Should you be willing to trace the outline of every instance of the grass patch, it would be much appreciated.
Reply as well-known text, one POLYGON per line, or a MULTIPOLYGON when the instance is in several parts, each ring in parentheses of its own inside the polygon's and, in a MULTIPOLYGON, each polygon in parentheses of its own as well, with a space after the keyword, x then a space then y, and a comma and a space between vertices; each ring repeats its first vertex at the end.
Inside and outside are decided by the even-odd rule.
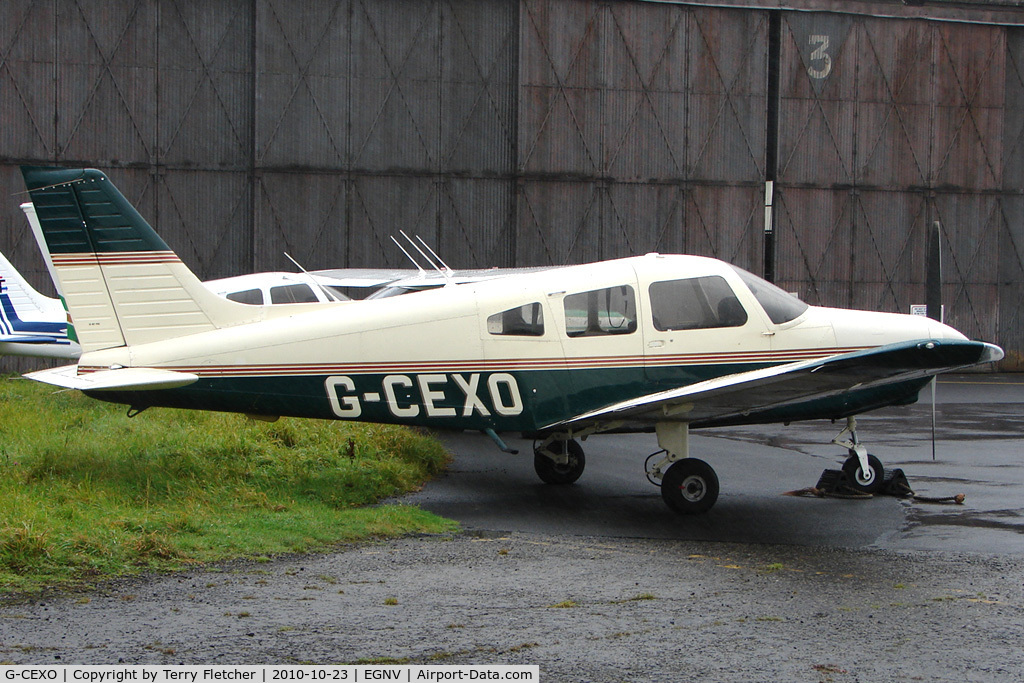
POLYGON ((569 599, 548 606, 548 608, 553 609, 566 609, 578 607, 578 603, 576 601, 569 599))
POLYGON ((152 408, 134 419, 125 418, 125 407, 92 400, 76 392, 53 393, 52 388, 12 376, 0 378, 0 591, 34 591, 48 585, 74 583, 150 569, 172 569, 193 563, 324 549, 341 542, 415 532, 437 532, 455 529, 454 523, 407 505, 367 506, 384 498, 413 490, 446 466, 447 456, 439 442, 408 428, 331 421, 288 419, 273 423, 256 422, 237 415, 152 408))

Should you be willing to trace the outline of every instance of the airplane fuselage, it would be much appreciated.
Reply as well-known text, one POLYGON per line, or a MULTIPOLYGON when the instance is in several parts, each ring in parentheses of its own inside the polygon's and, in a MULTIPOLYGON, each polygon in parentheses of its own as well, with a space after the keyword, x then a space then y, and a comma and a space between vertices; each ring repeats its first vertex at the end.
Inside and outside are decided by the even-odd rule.
MULTIPOLYGON (((296 416, 537 434, 564 420, 621 401, 740 372, 919 339, 964 339, 948 326, 914 316, 810 307, 789 300, 790 311, 768 311, 735 269, 711 258, 650 255, 449 287, 388 299, 332 305, 295 305, 287 316, 160 341, 89 352, 79 361, 80 374, 121 366, 161 368, 200 376, 190 386, 158 391, 101 391, 89 395, 141 408, 155 405, 239 412, 267 416, 296 416)), ((787 418, 840 417, 873 407, 910 401, 924 382, 914 381, 879 393, 868 391, 790 411, 787 418)))

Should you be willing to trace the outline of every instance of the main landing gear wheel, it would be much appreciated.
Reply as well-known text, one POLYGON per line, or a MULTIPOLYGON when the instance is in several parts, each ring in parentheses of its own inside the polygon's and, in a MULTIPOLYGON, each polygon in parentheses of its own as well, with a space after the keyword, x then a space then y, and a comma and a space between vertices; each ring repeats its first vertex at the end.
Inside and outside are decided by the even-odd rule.
POLYGON ((713 468, 704 461, 693 458, 684 458, 673 463, 664 474, 661 481, 662 498, 669 508, 680 514, 700 514, 709 510, 716 502, 719 492, 719 480, 713 468))
POLYGON ((574 483, 583 473, 585 466, 585 458, 583 449, 576 440, 571 439, 564 441, 552 443, 550 449, 565 455, 566 461, 561 463, 542 453, 540 448, 536 447, 534 451, 535 456, 534 461, 535 471, 542 481, 548 484, 565 485, 574 483))
POLYGON ((843 464, 842 469, 846 475, 849 485, 858 492, 873 494, 881 490, 883 485, 884 473, 883 465, 876 456, 868 454, 868 471, 864 473, 858 457, 852 454, 843 464))

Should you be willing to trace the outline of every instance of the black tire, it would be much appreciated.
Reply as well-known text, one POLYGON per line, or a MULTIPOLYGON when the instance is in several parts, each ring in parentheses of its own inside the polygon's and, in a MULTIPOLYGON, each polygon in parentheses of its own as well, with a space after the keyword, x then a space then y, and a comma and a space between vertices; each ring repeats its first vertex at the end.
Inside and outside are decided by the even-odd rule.
POLYGON ((567 463, 561 464, 555 462, 535 449, 534 465, 537 474, 544 483, 558 485, 566 485, 574 483, 582 474, 585 468, 585 460, 584 451, 577 441, 572 439, 551 445, 554 449, 565 448, 568 458, 567 463))
POLYGON ((868 466, 871 471, 865 474, 862 470, 859 460, 856 456, 849 457, 841 467, 846 475, 846 484, 855 490, 862 493, 873 494, 881 490, 884 484, 884 469, 879 459, 873 455, 868 454, 868 466))
POLYGON ((687 515, 706 513, 716 502, 719 494, 719 480, 713 468, 704 461, 693 458, 686 458, 673 463, 662 477, 661 486, 662 497, 668 507, 677 513, 687 515))

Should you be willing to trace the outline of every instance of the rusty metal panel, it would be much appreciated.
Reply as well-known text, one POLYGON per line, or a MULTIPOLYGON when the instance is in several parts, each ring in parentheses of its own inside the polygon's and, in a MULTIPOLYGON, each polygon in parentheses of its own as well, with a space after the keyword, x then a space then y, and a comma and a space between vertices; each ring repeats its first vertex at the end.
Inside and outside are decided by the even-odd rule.
POLYGON ((437 234, 429 243, 451 268, 472 268, 505 267, 514 265, 516 232, 515 213, 515 184, 512 180, 481 178, 446 178, 436 184, 439 204, 437 234))
POLYGON ((707 185, 691 186, 685 183, 624 183, 528 181, 523 183, 518 202, 517 265, 530 265, 576 263, 642 254, 648 252, 701 254, 720 258, 749 269, 757 269, 762 259, 761 226, 763 214, 763 197, 760 189, 747 186, 707 185))
POLYGON ((692 186, 688 191, 683 233, 684 241, 679 252, 709 256, 720 259, 754 272, 760 272, 763 262, 763 189, 758 186, 709 184, 692 186))
POLYGON ((250 167, 252 160, 253 67, 252 63, 254 19, 250 0, 236 0, 232 2, 165 2, 160 5, 159 59, 157 113, 159 121, 159 146, 157 152, 162 163, 191 168, 244 170, 250 167))
POLYGON ((775 215, 774 224, 779 246, 776 267, 776 282, 786 290, 795 292, 809 304, 850 307, 852 301, 855 277, 851 265, 853 217, 855 209, 852 195, 849 190, 779 187, 775 191, 775 215))
POLYGON ((948 319, 969 335, 995 339, 996 259, 1000 223, 994 219, 997 198, 980 194, 1001 185, 1005 46, 1001 29, 807 14, 785 16, 782 51, 778 209, 776 218, 779 279, 789 288, 806 292, 809 302, 903 312, 923 294, 925 229, 937 217, 951 235, 946 273, 948 319), (929 199, 921 188, 962 188, 960 193, 929 199), (793 185, 815 186, 823 189, 796 189, 793 185))
POLYGON ((958 193, 937 193, 934 203, 935 214, 942 226, 945 245, 943 290, 946 321, 969 337, 989 340, 997 339, 998 277, 1000 234, 1003 230, 1003 215, 999 198, 995 195, 958 193))
POLYGON ((517 198, 518 226, 516 240, 516 264, 521 266, 575 264, 598 260, 600 256, 600 191, 596 182, 544 181, 522 181, 517 198))
POLYGON ((254 200, 254 222, 252 230, 252 270, 294 270, 294 265, 283 255, 287 252, 308 270, 345 267, 351 265, 346 258, 349 246, 348 211, 350 184, 341 174, 279 173, 265 171, 257 175, 254 200))
POLYGON ((349 103, 351 163, 354 168, 376 171, 422 172, 426 170, 440 170, 439 140, 440 136, 440 15, 437 2, 420 2, 416 0, 353 0, 351 31, 352 35, 351 94, 349 103))
POLYGON ((935 120, 933 131, 935 141, 932 152, 933 179, 936 185, 984 190, 1001 189, 1002 113, 1004 104, 1006 47, 1004 30, 999 27, 967 25, 941 25, 935 27, 935 120))
POLYGON ((58 112, 56 132, 58 158, 85 159, 96 165, 119 165, 123 163, 153 163, 157 156, 157 40, 157 0, 136 0, 132 2, 100 3, 57 3, 53 38, 56 42, 56 54, 61 55, 55 66, 57 74, 56 105, 58 112))
POLYGON ((354 178, 351 184, 350 206, 350 220, 347 267, 413 267, 391 240, 401 229, 410 235, 419 235, 430 244, 437 244, 437 214, 438 194, 436 178, 429 176, 380 176, 367 175, 354 178))
POLYGON ((603 65, 595 75, 600 79, 602 117, 600 130, 601 172, 620 181, 674 180, 686 176, 686 117, 679 114, 685 111, 686 92, 687 34, 690 12, 664 5, 651 8, 631 3, 612 3, 602 14, 600 41, 603 65))
POLYGON ((1001 198, 1004 222, 1000 235, 999 252, 999 277, 998 340, 1006 350, 1006 358, 1000 365, 1005 369, 1024 371, 1024 29, 1014 28, 1006 31, 1006 79, 1003 118, 1003 165, 1002 174, 1003 192, 1001 198))
POLYGON ((518 23, 517 4, 506 0, 463 0, 441 4, 440 143, 439 167, 447 172, 509 176, 515 169, 516 120, 515 96, 516 90, 518 23))
POLYGON ((257 166, 280 167, 333 168, 347 163, 347 121, 349 101, 349 0, 292 3, 279 0, 259 0, 256 7, 255 94, 258 105, 255 116, 255 162, 257 166))
POLYGON ((685 88, 687 92, 685 128, 680 134, 680 140, 685 142, 688 177, 712 181, 764 181, 767 47, 767 13, 707 8, 692 8, 689 32, 685 88))
POLYGON ((1000 181, 1005 49, 1004 31, 999 27, 895 21, 817 13, 784 14, 782 53, 779 180, 791 184, 868 184, 887 187, 927 184, 993 190, 1000 181))
POLYGON ((926 22, 892 21, 864 19, 859 32, 856 81, 858 125, 855 140, 855 173, 859 183, 893 189, 924 186, 930 181, 932 136, 931 128, 932 106, 935 95, 932 78, 932 55, 935 32, 926 22))
POLYGON ((926 194, 922 192, 874 190, 856 190, 853 196, 855 207, 852 239, 849 245, 852 272, 855 278, 855 286, 849 303, 851 307, 872 310, 909 313, 911 304, 924 303, 924 284, 926 269, 927 234, 931 225, 929 203, 926 194))
POLYGON ((1024 197, 1019 195, 1001 198, 1004 221, 999 237, 999 281, 997 318, 998 322, 997 339, 1006 351, 1006 356, 1000 367, 1009 370, 1024 371, 1024 197))
POLYGON ((177 170, 165 170, 160 174, 156 194, 159 211, 158 222, 154 224, 161 235, 201 280, 245 274, 253 271, 252 204, 249 176, 246 172, 177 170))
POLYGON ((1015 28, 1006 30, 1006 73, 1003 118, 1002 188, 1005 192, 1024 193, 1024 29, 1015 28))
POLYGON ((851 184, 855 177, 853 147, 856 104, 854 92, 857 67, 856 33, 853 17, 842 15, 807 13, 784 13, 782 20, 779 108, 779 157, 778 180, 783 183, 822 185, 851 184))
POLYGON ((0 156, 9 158, 36 159, 50 159, 55 151, 55 81, 49 40, 53 25, 53 4, 27 0, 15 0, 3 3, 0 12, 0 123, 0 156))
POLYGON ((521 4, 518 166, 521 171, 592 176, 603 170, 603 153, 601 142, 603 66, 601 46, 603 7, 593 0, 570 0, 564 3, 547 0, 522 0, 521 4))
POLYGON ((608 186, 603 190, 601 213, 603 226, 601 236, 603 247, 603 258, 617 258, 652 252, 667 253, 679 253, 684 251, 684 219, 687 203, 685 184, 680 183, 616 183, 608 186))
POLYGON ((612 176, 618 181, 664 181, 698 178, 759 180, 764 156, 765 60, 765 13, 669 5, 647 5, 640 3, 547 2, 537 1, 522 4, 519 167, 523 172, 612 176))

